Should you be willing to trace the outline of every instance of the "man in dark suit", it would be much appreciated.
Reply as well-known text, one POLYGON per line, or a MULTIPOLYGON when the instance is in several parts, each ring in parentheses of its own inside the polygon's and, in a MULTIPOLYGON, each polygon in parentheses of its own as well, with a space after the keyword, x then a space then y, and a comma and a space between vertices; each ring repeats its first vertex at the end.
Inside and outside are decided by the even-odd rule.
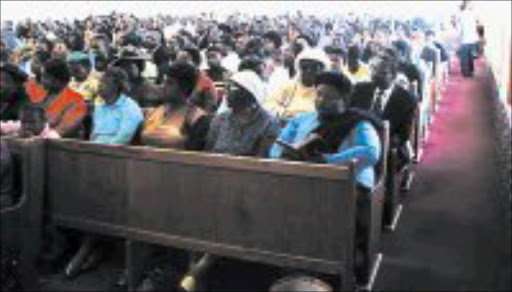
POLYGON ((398 64, 396 54, 392 48, 381 48, 374 57, 370 59, 371 82, 364 82, 355 85, 354 92, 351 101, 351 106, 372 111, 382 118, 390 122, 390 138, 391 146, 398 149, 399 162, 398 165, 401 168, 409 163, 412 155, 409 143, 417 102, 416 97, 402 87, 395 84, 395 80, 397 75, 398 64))

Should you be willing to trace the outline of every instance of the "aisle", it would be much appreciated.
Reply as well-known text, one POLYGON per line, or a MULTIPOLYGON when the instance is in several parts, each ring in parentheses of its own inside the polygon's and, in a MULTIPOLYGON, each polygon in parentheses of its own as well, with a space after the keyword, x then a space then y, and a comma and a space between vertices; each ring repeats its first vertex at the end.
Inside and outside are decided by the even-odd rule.
POLYGON ((481 291, 510 290, 511 280, 510 224, 503 215, 503 204, 508 207, 510 202, 496 197, 493 181, 496 174, 493 157, 493 136, 490 113, 490 93, 486 84, 485 66, 481 60, 477 66, 476 78, 470 80, 461 78, 457 71, 452 76, 431 133, 431 137, 425 149, 424 157, 417 169, 417 175, 409 195, 405 200, 405 208, 397 229, 394 234, 386 234, 384 238, 384 260, 374 288, 378 291, 458 291, 477 290, 481 291))

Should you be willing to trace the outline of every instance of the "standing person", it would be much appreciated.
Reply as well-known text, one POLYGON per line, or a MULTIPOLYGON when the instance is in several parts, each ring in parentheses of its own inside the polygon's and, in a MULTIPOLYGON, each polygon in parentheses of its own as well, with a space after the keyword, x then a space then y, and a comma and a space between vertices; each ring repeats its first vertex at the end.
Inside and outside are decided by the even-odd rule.
POLYGON ((477 21, 472 9, 470 1, 464 0, 461 5, 461 12, 459 17, 460 27, 460 56, 461 72, 463 77, 472 77, 474 72, 474 62, 473 58, 475 48, 478 41, 477 28, 477 21))

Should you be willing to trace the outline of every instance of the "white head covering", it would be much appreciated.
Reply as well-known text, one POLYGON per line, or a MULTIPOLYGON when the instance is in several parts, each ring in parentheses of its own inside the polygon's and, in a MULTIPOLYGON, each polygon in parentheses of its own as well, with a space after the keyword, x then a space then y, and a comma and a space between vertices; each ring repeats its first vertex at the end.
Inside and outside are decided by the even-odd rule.
POLYGON ((246 70, 239 72, 235 73, 230 79, 234 82, 243 87, 251 93, 260 104, 265 96, 264 95, 265 90, 264 85, 261 79, 257 74, 252 71, 246 70))
POLYGON ((163 32, 164 36, 165 39, 168 40, 172 39, 172 37, 178 34, 178 32, 182 29, 181 25, 177 24, 173 24, 164 28, 163 32))
POLYGON ((238 70, 239 65, 241 61, 237 54, 233 52, 229 52, 228 55, 221 60, 221 66, 233 73, 237 72, 238 70))
POLYGON ((317 61, 323 64, 325 69, 329 68, 330 61, 326 53, 321 49, 317 47, 315 48, 311 48, 307 47, 302 50, 302 51, 297 57, 295 61, 295 67, 298 73, 300 71, 299 64, 300 60, 312 60, 317 61))

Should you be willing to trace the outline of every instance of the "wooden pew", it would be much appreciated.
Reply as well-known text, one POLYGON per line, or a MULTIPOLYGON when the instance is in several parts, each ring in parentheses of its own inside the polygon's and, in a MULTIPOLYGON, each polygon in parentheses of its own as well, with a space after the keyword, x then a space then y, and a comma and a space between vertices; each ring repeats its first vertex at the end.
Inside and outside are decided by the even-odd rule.
POLYGON ((41 237, 44 184, 44 141, 40 139, 22 139, 11 137, 2 137, 7 143, 13 158, 15 193, 16 200, 14 205, 1 210, 1 235, 2 257, 14 257, 19 264, 19 271, 23 287, 27 291, 36 289, 36 270, 34 265, 35 259, 39 253, 41 248, 41 237))
POLYGON ((380 268, 383 256, 382 249, 382 237, 383 209, 385 197, 387 172, 388 168, 389 138, 389 122, 385 120, 383 131, 379 133, 382 142, 381 154, 381 160, 377 166, 377 181, 371 196, 370 227, 368 237, 368 249, 366 252, 366 256, 370 258, 370 264, 367 270, 370 274, 368 283, 358 283, 358 290, 371 291, 375 282, 376 277, 380 268))
POLYGON ((1 289, 7 291, 13 291, 19 284, 19 256, 21 252, 20 248, 22 240, 20 231, 22 227, 22 213, 26 200, 26 195, 22 194, 23 190, 21 177, 22 168, 24 145, 23 141, 18 139, 1 137, 6 142, 10 152, 13 170, 13 190, 11 194, 12 205, 2 207, 0 211, 0 226, 2 274, 1 289))
MULTIPOLYGON (((353 269, 356 191, 352 166, 304 164, 306 163, 257 159, 149 148, 102 145, 71 140, 50 140, 46 144, 48 214, 56 225, 127 239, 127 270, 135 271, 138 264, 132 249, 139 242, 169 246, 285 267, 337 275, 341 291, 354 289, 353 269)), ((376 238, 378 229, 371 229, 376 238)), ((378 243, 371 248, 379 249, 378 243)))

